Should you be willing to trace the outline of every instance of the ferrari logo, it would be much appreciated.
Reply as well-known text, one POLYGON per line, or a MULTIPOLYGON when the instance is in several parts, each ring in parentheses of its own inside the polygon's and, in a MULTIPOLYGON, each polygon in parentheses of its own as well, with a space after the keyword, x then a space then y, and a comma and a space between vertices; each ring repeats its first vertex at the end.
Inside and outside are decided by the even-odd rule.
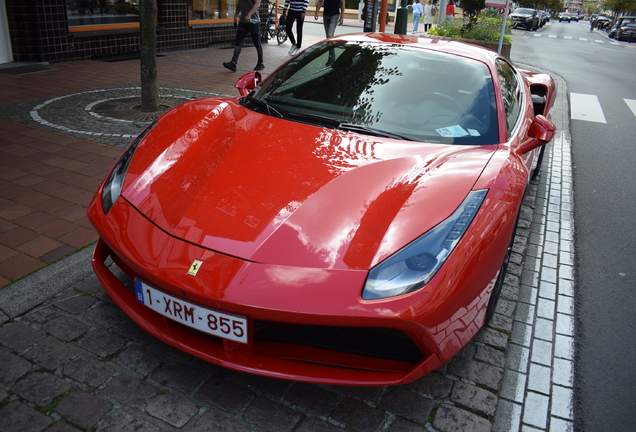
POLYGON ((192 276, 196 276, 203 262, 199 260, 194 260, 187 273, 188 275, 192 276))

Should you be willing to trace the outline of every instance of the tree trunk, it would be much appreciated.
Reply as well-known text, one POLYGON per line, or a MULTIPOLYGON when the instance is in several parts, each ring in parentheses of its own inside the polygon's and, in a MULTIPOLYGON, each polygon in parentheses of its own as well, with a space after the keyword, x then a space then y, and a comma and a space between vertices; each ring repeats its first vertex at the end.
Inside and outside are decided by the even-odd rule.
POLYGON ((155 0, 141 0, 140 5, 140 44, 141 56, 140 60, 141 68, 141 112, 153 112, 158 111, 158 92, 157 75, 156 52, 156 32, 155 25, 157 14, 157 8, 155 0))

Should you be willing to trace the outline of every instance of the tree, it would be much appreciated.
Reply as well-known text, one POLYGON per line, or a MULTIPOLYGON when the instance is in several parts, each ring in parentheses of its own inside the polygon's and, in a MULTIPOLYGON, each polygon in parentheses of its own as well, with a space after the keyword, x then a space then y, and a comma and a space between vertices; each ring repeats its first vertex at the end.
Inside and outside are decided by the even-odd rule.
POLYGON ((636 10, 636 0, 606 0, 604 5, 605 9, 612 10, 616 15, 620 15, 628 13, 636 10))
POLYGON ((156 52, 156 34, 155 25, 157 14, 157 6, 154 0, 140 0, 140 49, 141 53, 140 57, 141 73, 141 112, 153 112, 158 111, 158 92, 157 75, 156 52))

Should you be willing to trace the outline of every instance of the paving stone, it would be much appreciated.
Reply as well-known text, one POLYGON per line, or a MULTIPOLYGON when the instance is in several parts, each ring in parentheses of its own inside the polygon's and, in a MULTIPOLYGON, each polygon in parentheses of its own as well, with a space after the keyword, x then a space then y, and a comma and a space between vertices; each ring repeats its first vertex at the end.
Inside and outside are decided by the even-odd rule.
POLYGON ((146 412, 150 415, 163 421, 177 428, 181 428, 197 414, 199 410, 196 404, 191 400, 184 397, 173 394, 165 394, 156 397, 147 404, 146 408, 146 412))
POLYGON ((242 422, 225 414, 220 413, 214 410, 207 410, 189 431, 192 432, 252 432, 253 428, 242 422))
POLYGON ((522 409, 521 405, 510 402, 500 398, 493 426, 493 432, 503 432, 520 431, 520 422, 522 409))
POLYGON ((140 408, 149 399, 157 393, 157 388, 149 383, 125 374, 119 374, 113 378, 103 390, 104 395, 112 398, 125 405, 135 408, 140 408))
POLYGON ((49 304, 50 305, 40 307, 27 313, 24 317, 25 320, 42 324, 46 323, 53 319, 59 315, 59 310, 53 307, 49 304))
POLYGON ((1 388, 0 389, 0 405, 4 399, 7 398, 9 394, 6 391, 1 388))
POLYGON ((79 340, 78 345, 83 348, 101 357, 106 357, 115 353, 124 346, 125 340, 104 330, 98 329, 85 334, 83 338, 79 340))
POLYGON ((17 382, 11 391, 19 396, 40 406, 45 406, 72 387, 71 385, 61 378, 48 372, 34 372, 17 382))
POLYGON ((126 320, 112 331, 115 335, 121 336, 127 339, 131 339, 135 341, 140 343, 147 344, 156 343, 157 339, 155 338, 136 324, 133 320, 126 320))
POLYGON ((0 410, 0 430, 10 432, 40 432, 54 421, 50 418, 35 410, 19 402, 11 402, 0 410))
POLYGON ((45 337, 44 333, 31 327, 22 320, 10 323, 0 327, 0 343, 1 343, 19 353, 28 347, 39 341, 45 337))
POLYGON ((99 360, 87 354, 80 354, 65 365, 63 371, 65 375, 78 381, 89 385, 93 387, 97 387, 104 383, 107 379, 115 373, 116 369, 110 364, 99 360))
POLYGON ((378 430, 382 424, 386 421, 386 412, 374 409, 364 403, 354 399, 347 398, 338 406, 331 417, 338 422, 348 425, 360 432, 370 432, 378 430))
POLYGON ((371 402, 377 405, 383 393, 382 387, 374 386, 336 386, 331 389, 336 392, 341 392, 345 394, 353 397, 359 399, 371 402))
POLYGON ((105 415, 110 411, 112 405, 105 400, 81 391, 75 391, 60 401, 54 410, 71 423, 78 426, 83 430, 88 430, 94 425, 105 415))
POLYGON ((433 426, 442 432, 487 432, 491 431, 491 423, 487 420, 474 414, 451 405, 442 404, 437 411, 434 419, 433 426))
POLYGON ((338 394, 314 385, 297 382, 291 388, 286 395, 285 399, 292 404, 315 412, 328 418, 340 398, 338 394))
POLYGON ((30 362, 12 353, 2 350, 4 351, 0 351, 0 374, 0 384, 4 384, 6 385, 15 381, 21 377, 30 370, 31 370, 32 366, 30 362))
POLYGON ((426 430, 419 426, 401 419, 398 419, 389 427, 388 432, 423 432, 426 430))
POLYGON ((547 426, 547 422, 549 402, 549 397, 532 392, 528 392, 525 400, 524 407, 523 422, 542 429, 547 426))
POLYGON ((465 359, 459 359, 461 360, 456 360, 451 363, 451 372, 456 375, 470 380, 483 385, 493 390, 498 390, 503 374, 503 372, 493 366, 487 364, 465 359))
POLYGON ((244 407, 254 396, 253 392, 248 389, 227 381, 214 377, 207 380, 196 393, 195 399, 199 401, 213 405, 224 411, 235 414, 244 407))
POLYGON ((293 384, 293 383, 289 381, 238 372, 225 369, 220 369, 220 377, 230 381, 234 382, 243 386, 249 388, 258 393, 263 393, 272 396, 273 399, 278 399, 284 397, 288 390, 293 384))
POLYGON ((47 429, 46 432, 81 432, 81 430, 63 421, 58 421, 58 422, 54 424, 51 428, 47 429))
POLYGON ((508 335, 499 331, 485 327, 479 331, 475 337, 475 340, 494 347, 504 349, 506 348, 508 341, 508 335))
POLYGON ((51 335, 61 340, 69 342, 74 340, 86 332, 89 328, 89 326, 82 322, 74 318, 66 316, 59 316, 47 322, 42 325, 42 329, 51 335))
POLYGON ((97 301, 94 297, 78 293, 71 289, 70 289, 51 300, 56 307, 73 314, 78 315, 89 309, 97 301))
POLYGON ((252 423, 269 430, 285 432, 286 431, 292 431, 295 426, 300 419, 302 415, 288 407, 274 402, 264 397, 258 397, 248 406, 243 417, 247 422, 252 423))
POLYGON ((452 379, 446 376, 436 373, 430 373, 408 385, 407 386, 415 391, 435 396, 439 398, 444 398, 450 395, 453 383, 452 379))
POLYGON ((113 360, 118 365, 122 366, 144 377, 148 375, 160 366, 162 362, 161 357, 147 348, 136 345, 132 345, 127 348, 113 360))
POLYGON ((147 420, 143 419, 122 410, 119 410, 107 416, 97 427, 97 432, 160 432, 160 428, 156 426, 147 420))
POLYGON ((84 317, 89 319, 95 322, 101 326, 108 329, 115 326, 128 319, 127 315, 119 308, 115 306, 104 304, 99 304, 99 305, 85 313, 84 317))
POLYGON ((379 409, 384 409, 397 414, 409 420, 422 424, 426 423, 432 409, 435 404, 433 399, 425 397, 401 387, 391 387, 383 399, 379 409))
POLYGON ((507 369, 504 373, 499 395, 503 398, 509 399, 516 402, 523 403, 525 396, 525 386, 527 379, 527 375, 510 369, 507 369))
POLYGON ((470 410, 480 412, 490 417, 494 416, 497 404, 497 397, 492 393, 486 390, 471 384, 459 381, 454 384, 451 400, 456 403, 470 409, 470 410))
POLYGON ((506 359, 505 358, 505 353, 501 351, 488 346, 479 345, 477 348, 477 352, 475 355, 475 360, 480 360, 501 368, 505 366, 506 359))
POLYGON ((192 392, 205 377, 205 373, 199 370, 180 364, 168 364, 160 367, 150 378, 163 386, 171 387, 181 392, 188 393, 192 392))
POLYGON ((54 370, 62 365, 76 353, 71 346, 65 344, 54 338, 49 336, 41 341, 34 347, 25 354, 25 357, 31 360, 46 369, 50 370, 54 370))

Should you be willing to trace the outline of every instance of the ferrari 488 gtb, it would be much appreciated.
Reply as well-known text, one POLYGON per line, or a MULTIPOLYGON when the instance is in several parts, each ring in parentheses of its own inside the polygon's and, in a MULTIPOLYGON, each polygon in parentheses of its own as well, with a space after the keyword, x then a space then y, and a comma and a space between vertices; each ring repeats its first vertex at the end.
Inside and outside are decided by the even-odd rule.
POLYGON ((92 261, 97 276, 113 300, 146 331, 177 348, 224 367, 265 376, 318 383, 357 385, 389 385, 409 382, 447 362, 492 317, 501 290, 524 193, 555 130, 548 117, 556 94, 551 76, 520 70, 495 52, 462 43, 405 36, 373 33, 338 37, 320 42, 288 61, 263 80, 259 72, 246 73, 236 84, 241 97, 208 97, 187 102, 164 114, 133 141, 107 176, 88 209, 90 219, 100 236, 92 261), (107 264, 109 256, 130 279, 130 284, 115 277, 107 264))

